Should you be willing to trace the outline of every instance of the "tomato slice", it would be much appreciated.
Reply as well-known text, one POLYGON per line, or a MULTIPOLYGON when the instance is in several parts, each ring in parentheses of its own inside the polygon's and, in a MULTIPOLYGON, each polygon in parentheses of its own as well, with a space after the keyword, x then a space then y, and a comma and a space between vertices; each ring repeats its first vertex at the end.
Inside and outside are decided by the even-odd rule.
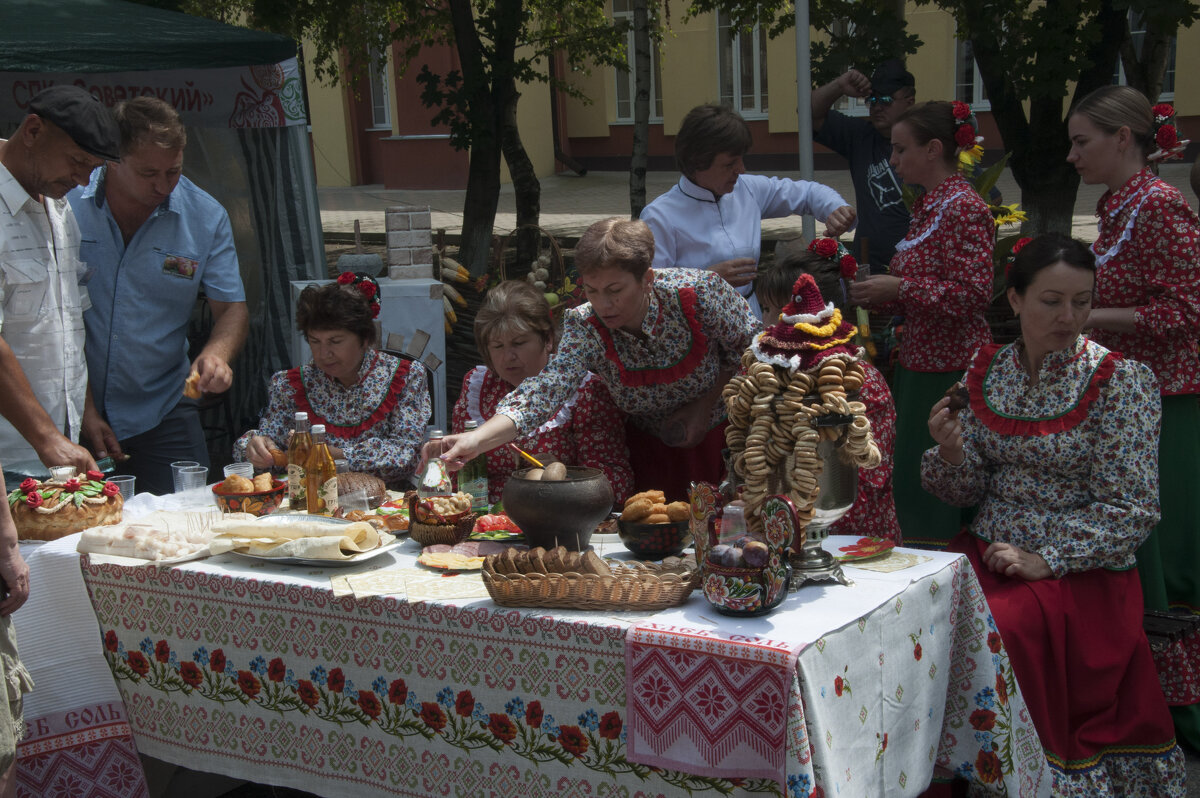
POLYGON ((501 514, 488 514, 479 517, 476 521, 473 530, 474 533, 490 533, 506 531, 512 534, 522 534, 521 530, 507 515, 501 514))

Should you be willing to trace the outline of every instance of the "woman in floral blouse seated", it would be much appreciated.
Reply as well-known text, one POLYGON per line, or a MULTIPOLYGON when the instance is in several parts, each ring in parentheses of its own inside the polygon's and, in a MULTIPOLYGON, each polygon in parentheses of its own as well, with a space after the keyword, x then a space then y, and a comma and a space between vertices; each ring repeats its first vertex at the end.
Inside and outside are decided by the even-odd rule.
MULTIPOLYGON (((874 439, 880 451, 881 461, 876 468, 859 470, 857 496, 850 510, 829 528, 829 534, 878 537, 901 542, 901 531, 897 520, 892 483, 896 412, 891 393, 882 374, 863 356, 859 361, 865 377, 858 399, 864 403, 874 439)), ((779 321, 781 311, 791 299, 792 288, 801 274, 811 274, 824 300, 843 310, 843 318, 854 318, 846 303, 841 258, 851 256, 834 238, 817 238, 804 250, 786 255, 757 277, 755 288, 765 324, 770 325, 779 321)), ((850 268, 849 279, 853 279, 854 269, 850 268)))
POLYGON ((761 326, 742 297, 716 273, 702 270, 653 270, 654 239, 645 222, 612 218, 592 224, 576 246, 576 264, 588 303, 567 313, 559 349, 540 374, 526 379, 497 406, 496 414, 477 430, 445 438, 441 446, 428 445, 425 456, 441 456, 455 469, 475 455, 537 430, 571 398, 591 371, 606 385, 616 405, 630 417, 626 429, 636 490, 662 489, 670 500, 685 499, 689 480, 717 482, 723 477, 724 409, 720 390, 738 369, 740 356, 761 326))
MULTIPOLYGON (((949 546, 970 558, 992 611, 998 632, 987 641, 994 651, 1007 647, 1016 680, 996 684, 997 715, 1002 713, 1007 691, 1021 690, 1051 765, 1054 795, 1184 795, 1184 764, 1142 625, 1143 599, 1133 556, 1159 517, 1157 463, 1160 411, 1157 387, 1151 370, 1079 335, 1088 318, 1095 282, 1095 260, 1085 244, 1053 232, 1033 240, 1018 251, 1007 279, 1007 297, 1020 322, 1021 338, 1011 345, 985 345, 974 356, 967 375, 969 407, 951 411, 947 397, 934 404, 927 426, 938 445, 923 454, 921 474, 925 488, 950 505, 980 505, 969 532, 961 533, 949 546)), ((970 720, 982 742, 990 742, 993 715, 975 713, 970 720)))
MULTIPOLYGON (((525 378, 540 374, 556 347, 557 333, 545 295, 527 282, 510 280, 491 288, 474 320, 474 336, 484 364, 468 371, 453 411, 452 429, 456 433, 464 433, 468 419, 482 425, 495 414, 497 407, 525 378)), ((633 482, 624 432, 624 415, 617 409, 605 385, 590 372, 579 388, 550 419, 531 433, 514 440, 524 451, 537 453, 543 463, 543 455, 568 465, 599 468, 605 473, 618 504, 630 495, 633 482)), ((505 482, 518 466, 515 453, 500 448, 486 454, 490 502, 500 501, 505 482)))
POLYGON ((906 183, 923 187, 926 192, 914 203, 909 233, 898 244, 887 275, 877 275, 849 285, 850 303, 905 316, 905 331, 892 384, 897 414, 894 473, 895 505, 906 543, 943 546, 961 527, 960 511, 935 500, 920 489, 918 464, 929 443, 926 421, 929 406, 947 390, 966 366, 972 353, 992 338, 984 313, 992 298, 995 226, 987 204, 958 172, 958 153, 977 144, 969 108, 963 103, 927 102, 908 109, 892 127, 892 166, 906 183))
POLYGON ((296 411, 306 411, 312 424, 324 424, 333 456, 347 460, 351 471, 372 473, 392 487, 401 487, 412 474, 419 459, 419 449, 431 412, 424 368, 374 349, 378 286, 370 275, 343 273, 337 283, 304 288, 297 303, 296 324, 313 351, 311 363, 274 374, 269 387, 269 403, 257 429, 248 430, 235 443, 234 457, 264 469, 274 466, 271 450, 286 450, 296 411))

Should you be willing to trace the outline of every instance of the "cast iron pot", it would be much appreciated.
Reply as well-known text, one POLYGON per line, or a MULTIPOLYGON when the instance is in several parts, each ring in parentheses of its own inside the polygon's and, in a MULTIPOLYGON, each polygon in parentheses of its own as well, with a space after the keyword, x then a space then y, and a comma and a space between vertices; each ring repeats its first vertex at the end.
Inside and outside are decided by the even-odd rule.
POLYGON ((614 496, 608 481, 602 471, 594 468, 568 467, 566 479, 559 481, 533 480, 526 478, 529 468, 514 472, 507 481, 502 494, 502 501, 505 511, 522 530, 529 546, 549 549, 560 545, 571 551, 582 551, 588 548, 591 535, 599 523, 607 518, 612 509, 614 496))

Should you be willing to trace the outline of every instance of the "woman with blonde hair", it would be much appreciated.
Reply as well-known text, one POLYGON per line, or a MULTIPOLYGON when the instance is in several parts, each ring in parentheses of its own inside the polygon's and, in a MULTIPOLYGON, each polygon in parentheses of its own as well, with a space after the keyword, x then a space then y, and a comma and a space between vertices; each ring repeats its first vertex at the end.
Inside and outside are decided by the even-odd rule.
POLYGON ((629 416, 626 432, 634 474, 634 490, 662 489, 669 501, 686 499, 688 483, 693 480, 717 482, 723 477, 724 413, 721 390, 739 367, 740 355, 761 326, 739 294, 715 272, 652 268, 655 240, 645 222, 610 217, 590 226, 576 246, 576 265, 588 303, 567 312, 562 339, 555 353, 541 373, 527 378, 497 406, 495 415, 479 428, 426 446, 425 457, 441 456, 452 468, 546 424, 592 372, 606 385, 616 405, 629 416))
MULTIPOLYGON (((1179 140, 1172 122, 1174 109, 1165 103, 1152 106, 1140 92, 1125 86, 1107 86, 1090 93, 1073 108, 1067 123, 1072 145, 1068 157, 1086 184, 1102 184, 1108 189, 1098 202, 1099 234, 1092 246, 1097 261, 1096 296, 1087 324, 1096 342, 1148 365, 1156 376, 1163 408, 1159 453, 1161 520, 1138 555, 1138 567, 1148 609, 1175 608, 1200 613, 1200 537, 1195 528, 1200 515, 1200 359, 1196 348, 1200 330, 1200 220, 1179 191, 1155 176, 1150 164, 1178 155, 1188 142, 1179 140)), ((1180 737, 1200 750, 1200 710, 1194 705, 1173 708, 1180 737)))
MULTIPOLYGON (((481 425, 496 414, 496 409, 525 378, 540 374, 557 346, 557 331, 545 295, 526 281, 507 280, 490 289, 473 322, 475 340, 484 364, 468 371, 453 411, 452 432, 465 433, 468 420, 481 425)), ((633 479, 624 432, 625 415, 617 408, 602 381, 590 372, 572 396, 562 403, 555 414, 531 433, 515 438, 516 445, 528 452, 573 466, 599 468, 608 479, 617 503, 630 496, 633 479)), ((508 478, 520 465, 508 451, 497 449, 486 454, 489 501, 498 502, 508 478)))

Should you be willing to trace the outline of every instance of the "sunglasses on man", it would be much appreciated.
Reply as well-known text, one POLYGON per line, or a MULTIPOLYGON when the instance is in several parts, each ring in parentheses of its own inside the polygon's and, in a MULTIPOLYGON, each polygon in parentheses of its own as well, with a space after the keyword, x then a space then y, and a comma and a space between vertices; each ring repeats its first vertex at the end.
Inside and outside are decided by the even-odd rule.
POLYGON ((878 105, 889 106, 894 102, 894 98, 889 95, 872 95, 866 98, 866 103, 871 106, 878 105))

